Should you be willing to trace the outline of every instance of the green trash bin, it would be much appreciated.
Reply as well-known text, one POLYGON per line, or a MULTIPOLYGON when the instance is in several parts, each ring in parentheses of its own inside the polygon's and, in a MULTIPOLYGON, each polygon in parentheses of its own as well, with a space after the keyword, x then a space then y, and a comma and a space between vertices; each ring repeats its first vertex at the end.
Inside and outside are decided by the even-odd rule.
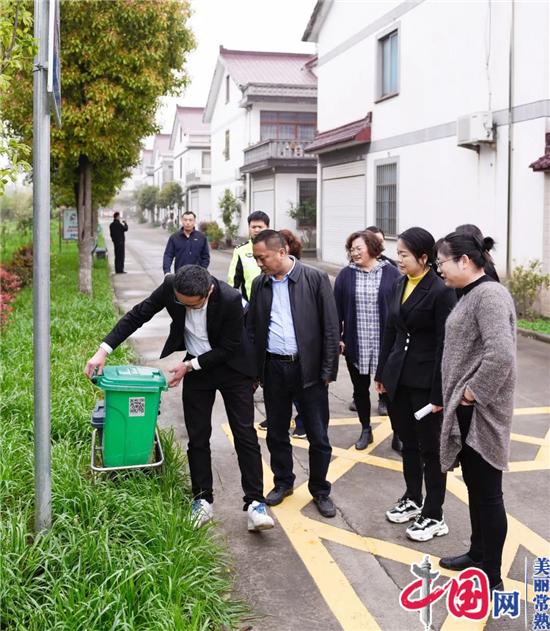
POLYGON ((104 367, 103 374, 94 376, 93 380, 105 393, 105 418, 102 436, 103 463, 105 467, 118 467, 148 464, 152 452, 161 393, 168 388, 164 374, 156 368, 129 365, 104 367))

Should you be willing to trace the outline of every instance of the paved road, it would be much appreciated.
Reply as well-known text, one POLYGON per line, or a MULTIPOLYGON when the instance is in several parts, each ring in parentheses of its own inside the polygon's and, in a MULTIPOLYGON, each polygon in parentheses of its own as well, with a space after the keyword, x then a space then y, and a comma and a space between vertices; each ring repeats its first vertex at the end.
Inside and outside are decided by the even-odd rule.
MULTIPOLYGON (((296 492, 274 511, 276 529, 260 534, 247 534, 236 459, 219 396, 215 403, 212 440, 215 487, 216 535, 227 543, 231 556, 231 569, 235 575, 235 595, 249 602, 257 615, 247 628, 264 631, 385 630, 422 629, 418 614, 404 611, 399 607, 399 593, 413 578, 409 567, 429 554, 435 566, 439 557, 467 550, 469 535, 465 488, 458 473, 449 474, 445 515, 451 534, 424 544, 410 542, 405 535, 405 527, 388 523, 383 513, 403 492, 400 457, 390 449, 391 431, 387 417, 373 418, 375 442, 366 450, 358 453, 353 446, 359 434, 359 421, 346 409, 353 389, 343 362, 337 383, 330 386, 332 460, 330 473, 338 516, 330 520, 322 519, 311 503, 307 490, 307 441, 294 440, 296 492)), ((549 346, 541 342, 521 337, 518 341, 519 375, 510 472, 505 475, 505 499, 510 522, 504 558, 505 589, 519 589, 523 595, 524 565, 531 566, 535 556, 550 555, 550 527, 548 523, 550 451, 549 346)), ((150 293, 163 279, 161 260, 168 233, 158 228, 132 224, 127 235, 127 275, 112 275, 117 302, 124 311, 150 293)), ((169 317, 159 314, 131 338, 142 363, 167 369, 182 359, 178 356, 157 360, 168 330, 169 317)), ((525 629, 523 615, 513 621, 508 618, 475 623, 451 618, 441 600, 433 606, 433 624, 435 629, 525 629)), ((179 388, 163 395, 161 425, 174 428, 177 439, 186 444, 179 388)), ((227 252, 213 252, 210 272, 224 280, 230 257, 227 252)), ((264 434, 259 431, 264 463, 266 493, 272 486, 264 434)), ((264 419, 260 390, 257 394, 257 421, 264 419)), ((529 607, 529 629, 534 611, 529 607)))

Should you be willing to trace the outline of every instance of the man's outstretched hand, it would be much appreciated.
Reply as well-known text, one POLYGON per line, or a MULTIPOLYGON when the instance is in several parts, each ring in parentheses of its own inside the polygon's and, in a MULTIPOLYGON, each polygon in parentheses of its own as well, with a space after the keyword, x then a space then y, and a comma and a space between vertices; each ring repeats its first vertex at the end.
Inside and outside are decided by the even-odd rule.
POLYGON ((87 363, 84 370, 84 374, 89 378, 93 376, 95 371, 97 370, 97 374, 102 374, 108 353, 104 349, 100 348, 94 355, 87 363))
POLYGON ((173 368, 168 371, 172 375, 168 381, 168 386, 171 388, 176 387, 184 377, 188 371, 188 367, 185 362, 177 365, 173 368))

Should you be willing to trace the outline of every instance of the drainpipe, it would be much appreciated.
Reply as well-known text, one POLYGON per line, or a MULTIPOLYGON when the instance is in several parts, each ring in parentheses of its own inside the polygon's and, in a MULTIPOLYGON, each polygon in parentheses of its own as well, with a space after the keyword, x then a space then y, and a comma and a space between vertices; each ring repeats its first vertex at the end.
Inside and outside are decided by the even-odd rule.
POLYGON ((507 237, 506 260, 506 274, 510 277, 512 270, 512 169, 513 125, 513 84, 514 62, 514 29, 515 7, 515 0, 511 0, 511 15, 510 26, 509 49, 509 74, 508 97, 508 150, 507 173, 507 237))

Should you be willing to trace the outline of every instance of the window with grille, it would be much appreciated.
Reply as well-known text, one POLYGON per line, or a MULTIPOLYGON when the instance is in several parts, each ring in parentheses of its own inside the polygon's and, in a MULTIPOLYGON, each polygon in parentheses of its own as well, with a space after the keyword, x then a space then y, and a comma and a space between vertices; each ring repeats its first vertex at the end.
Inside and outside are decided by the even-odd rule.
POLYGON ((299 140, 308 141, 313 139, 315 135, 316 125, 316 114, 311 112, 290 112, 260 111, 260 128, 261 141, 268 140, 299 140))
POLYGON ((399 51, 398 29, 393 31, 378 40, 379 52, 378 51, 379 63, 379 67, 378 71, 379 79, 379 98, 383 98, 389 96, 397 94, 399 91, 398 63, 399 51))
POLYGON ((225 142, 223 154, 227 162, 230 158, 230 131, 226 129, 225 134, 225 142))
POLYGON ((210 152, 202 152, 201 161, 201 166, 203 170, 210 170, 211 166, 211 156, 210 152))
POLYGON ((397 161, 391 163, 381 164, 376 166, 376 213, 375 224, 384 232, 386 236, 397 236, 397 161))

